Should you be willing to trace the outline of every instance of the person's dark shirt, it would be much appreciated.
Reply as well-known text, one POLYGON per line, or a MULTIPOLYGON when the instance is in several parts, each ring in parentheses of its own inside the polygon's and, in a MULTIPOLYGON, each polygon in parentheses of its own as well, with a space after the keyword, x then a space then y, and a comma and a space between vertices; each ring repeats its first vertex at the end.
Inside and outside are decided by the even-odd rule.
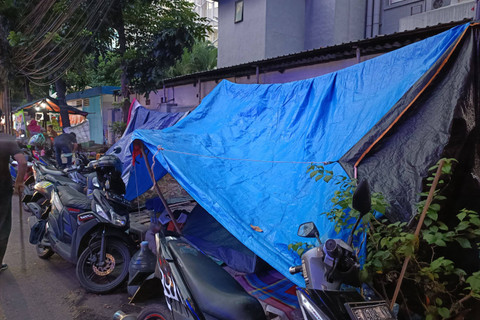
POLYGON ((73 144, 76 144, 77 142, 76 137, 73 135, 69 133, 64 133, 54 138, 54 145, 61 146, 67 146, 70 148, 72 148, 73 144))
POLYGON ((0 133, 0 193, 12 193, 12 183, 11 176, 9 171, 9 167, 10 157, 22 152, 15 140, 12 136, 6 134, 0 133))

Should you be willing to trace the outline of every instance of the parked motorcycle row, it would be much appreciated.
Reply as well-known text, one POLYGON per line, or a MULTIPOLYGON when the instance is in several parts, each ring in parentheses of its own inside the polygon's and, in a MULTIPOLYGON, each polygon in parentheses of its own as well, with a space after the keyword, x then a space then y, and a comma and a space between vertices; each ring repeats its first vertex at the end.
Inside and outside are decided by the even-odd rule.
MULTIPOLYGON (((125 186, 121 178, 121 161, 114 155, 105 155, 96 160, 90 161, 85 155, 77 154, 73 166, 63 170, 56 169, 53 158, 28 148, 23 150, 29 159, 29 169, 25 177, 25 188, 22 200, 22 206, 29 213, 28 222, 31 229, 30 242, 35 245, 37 254, 42 259, 48 259, 55 253, 70 262, 76 264, 76 274, 80 283, 87 291, 95 293, 106 293, 120 286, 128 276, 128 268, 132 253, 137 249, 140 239, 137 233, 129 231, 129 214, 131 210, 131 203, 124 199, 125 186)), ((16 164, 12 160, 10 167, 12 176, 16 176, 16 164)))
MULTIPOLYGON (((132 209, 130 203, 123 198, 125 186, 121 178, 121 163, 115 155, 106 155, 90 162, 85 156, 77 155, 75 163, 71 168, 59 170, 53 165, 52 159, 26 152, 30 154, 29 171, 25 177, 24 208, 31 213, 28 222, 31 229, 30 242, 35 245, 37 254, 42 259, 48 259, 55 253, 76 265, 76 275, 81 285, 89 292, 104 294, 118 288, 128 277, 132 254, 138 249, 141 237, 137 231, 131 230, 130 217, 132 209)), ((128 315, 118 310, 113 317, 118 320, 154 319, 284 319, 265 311, 260 302, 252 296, 226 271, 180 234, 161 227, 155 230, 155 246, 154 269, 151 274, 131 273, 128 285, 136 289, 134 298, 143 296, 156 297, 155 303, 147 305, 139 315, 133 314, 128 315)), ((302 265, 289 268, 291 273, 301 273, 306 283, 306 288, 297 288, 297 296, 303 319, 395 319, 385 301, 373 299, 367 302, 356 290, 340 290, 340 285, 360 286, 359 274, 360 266, 352 247, 353 228, 348 244, 339 239, 330 239, 321 244, 317 229, 312 221, 299 226, 298 235, 317 239, 319 245, 306 252, 302 257, 302 265)), ((354 208, 361 213, 358 222, 370 209, 370 193, 368 185, 364 180, 358 187, 354 197, 354 208)), ((11 163, 11 173, 15 173, 15 163, 11 163)))

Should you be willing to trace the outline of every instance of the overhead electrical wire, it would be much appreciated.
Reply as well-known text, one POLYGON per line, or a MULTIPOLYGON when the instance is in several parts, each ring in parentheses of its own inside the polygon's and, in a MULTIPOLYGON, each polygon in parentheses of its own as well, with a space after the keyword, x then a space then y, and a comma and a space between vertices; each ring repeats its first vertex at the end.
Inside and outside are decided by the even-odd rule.
MULTIPOLYGON (((56 1, 48 0, 44 0, 39 2, 35 8, 39 12, 31 12, 19 26, 24 26, 27 19, 32 17, 36 17, 30 26, 30 28, 24 29, 31 33, 40 27, 40 31, 33 36, 34 42, 31 46, 25 47, 19 47, 15 52, 17 71, 26 77, 33 83, 39 85, 48 85, 56 81, 66 73, 81 56, 96 34, 103 23, 107 13, 111 10, 114 0, 89 1, 84 7, 82 12, 70 26, 64 26, 68 21, 80 7, 87 2, 83 0, 71 1, 69 7, 60 15, 54 18, 47 19, 47 23, 41 27, 41 21, 43 21, 48 11, 52 9, 56 1), (54 36, 62 30, 62 28, 68 28, 61 41, 54 43, 54 36), (91 31, 94 35, 88 36, 80 34, 85 30, 91 31)), ((27 38, 33 34, 24 33, 27 38)))
MULTIPOLYGON (((65 40, 71 32, 77 32, 73 39, 68 40, 68 42, 72 42, 78 49, 81 44, 77 42, 76 44, 74 40, 82 37, 78 35, 81 30, 92 28, 95 23, 91 24, 90 21, 94 19, 91 16, 88 22, 88 26, 82 26, 78 30, 74 29, 80 19, 78 19, 76 24, 70 28, 69 32, 63 36, 65 40)), ((55 51, 55 49, 59 47, 61 43, 60 42, 55 44, 51 49, 42 56, 37 58, 29 63, 43 62, 51 53, 55 51)), ((39 73, 41 70, 49 68, 50 64, 54 62, 54 60, 50 60, 50 62, 42 65, 42 67, 29 70, 27 67, 22 70, 37 72, 39 73)), ((65 51, 69 50, 73 50, 72 48, 68 49, 68 46, 61 50, 56 56, 61 56, 65 51)), ((101 9, 96 7, 95 6, 94 10, 101 9)))
MULTIPOLYGON (((19 67, 22 68, 26 64, 35 62, 31 60, 37 55, 31 52, 40 52, 46 46, 51 43, 55 35, 54 33, 60 29, 66 19, 61 19, 63 23, 57 26, 55 32, 50 30, 50 34, 36 46, 25 48, 23 48, 24 54, 27 58, 23 63, 24 65, 19 67)), ((78 35, 79 30, 80 31, 85 27, 92 27, 88 24, 92 19, 93 15, 88 19, 86 20, 87 22, 81 25, 79 23, 83 15, 78 19, 77 19, 76 23, 69 28, 69 32, 65 35, 63 39, 67 39, 68 35, 75 31, 78 35), (78 29, 74 28, 78 25, 78 29)), ((60 42, 55 44, 49 51, 45 53, 43 57, 36 58, 38 61, 47 56, 57 48, 61 44, 61 40, 60 42)), ((92 8, 85 8, 88 10, 93 9, 92 12, 99 12, 95 10, 104 2, 100 1, 96 3, 98 7, 92 8)), ((66 15, 70 15, 73 13, 70 9, 66 15)), ((16 58, 21 61, 22 57, 21 56, 16 58)), ((78 9, 78 6, 75 6, 74 9, 78 9)))

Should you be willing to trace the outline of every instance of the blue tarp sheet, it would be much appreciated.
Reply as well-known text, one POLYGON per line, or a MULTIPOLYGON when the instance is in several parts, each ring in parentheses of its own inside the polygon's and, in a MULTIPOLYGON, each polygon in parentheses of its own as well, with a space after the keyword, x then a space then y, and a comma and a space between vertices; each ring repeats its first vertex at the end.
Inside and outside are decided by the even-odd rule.
MULTIPOLYGON (((304 285, 301 275, 290 276, 288 268, 299 263, 297 255, 287 249, 288 244, 306 240, 296 235, 298 226, 306 221, 314 221, 323 237, 336 236, 331 223, 321 213, 330 209, 335 185, 313 181, 306 172, 310 162, 337 161, 373 127, 455 42, 468 25, 464 25, 427 39, 345 69, 316 78, 283 84, 245 85, 222 81, 190 115, 174 126, 163 130, 135 130, 132 139, 141 139, 147 148, 150 163, 155 162, 154 169, 157 180, 168 171, 202 207, 251 250, 298 285, 304 285)), ((127 197, 131 199, 151 187, 144 160, 138 156, 127 187, 127 197)), ((347 175, 337 162, 327 167, 339 175, 347 175)))
POLYGON ((113 150, 117 147, 121 147, 121 152, 117 155, 123 164, 122 177, 127 184, 130 169, 132 162, 132 155, 129 147, 131 143, 132 135, 133 131, 137 129, 151 129, 160 130, 174 125, 184 114, 183 112, 177 113, 169 113, 156 111, 147 109, 137 103, 136 103, 131 120, 121 138, 111 147, 107 150, 106 154, 114 154, 113 150))
POLYGON ((182 232, 185 237, 199 248, 206 254, 220 260, 230 267, 240 272, 249 273, 253 273, 258 267, 259 262, 257 256, 232 235, 207 212, 201 206, 197 205, 188 216, 188 219, 182 232))

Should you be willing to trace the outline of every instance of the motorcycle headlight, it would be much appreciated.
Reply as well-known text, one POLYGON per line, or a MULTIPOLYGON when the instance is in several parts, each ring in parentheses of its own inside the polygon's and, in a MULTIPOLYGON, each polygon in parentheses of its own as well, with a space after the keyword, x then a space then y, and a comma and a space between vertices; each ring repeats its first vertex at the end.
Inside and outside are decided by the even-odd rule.
POLYGON ((110 219, 107 214, 100 205, 96 204, 96 213, 102 217, 103 218, 109 221, 110 221, 110 219))
POLYGON ((126 217, 124 216, 119 215, 112 210, 110 211, 112 219, 111 221, 114 225, 122 227, 126 225, 127 221, 126 217))
POLYGON ((109 213, 108 215, 100 205, 96 204, 96 211, 98 215, 99 215, 106 220, 112 223, 113 225, 121 227, 125 226, 127 222, 127 218, 124 216, 119 215, 112 210, 110 208, 109 213))

